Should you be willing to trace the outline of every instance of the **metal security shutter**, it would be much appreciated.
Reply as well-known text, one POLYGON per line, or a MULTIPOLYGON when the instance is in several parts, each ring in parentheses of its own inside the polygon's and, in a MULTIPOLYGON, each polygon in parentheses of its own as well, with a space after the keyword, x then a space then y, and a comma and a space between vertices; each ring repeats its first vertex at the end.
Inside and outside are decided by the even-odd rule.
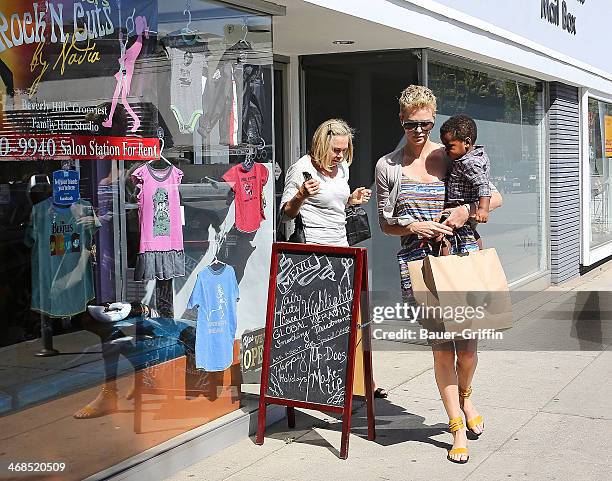
POLYGON ((550 84, 549 135, 550 170, 551 278, 552 284, 559 284, 579 275, 580 249, 580 183, 579 179, 580 157, 580 127, 579 94, 577 88, 554 82, 550 84))

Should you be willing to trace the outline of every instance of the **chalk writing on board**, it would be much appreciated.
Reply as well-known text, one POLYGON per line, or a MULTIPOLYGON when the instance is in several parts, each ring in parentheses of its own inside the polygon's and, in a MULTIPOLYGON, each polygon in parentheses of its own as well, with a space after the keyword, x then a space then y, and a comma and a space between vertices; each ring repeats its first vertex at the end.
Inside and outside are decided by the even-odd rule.
POLYGON ((271 335, 270 365, 268 395, 283 398, 330 405, 340 405, 344 402, 353 301, 354 259, 350 257, 291 252, 279 254, 273 323, 271 335))
POLYGON ((329 260, 326 256, 317 256, 314 253, 307 258, 295 264, 293 258, 282 256, 280 261, 279 272, 277 276, 278 286, 278 290, 283 294, 290 290, 295 281, 302 286, 307 286, 313 281, 318 278, 322 280, 328 278, 335 282, 335 277, 334 272, 329 260))

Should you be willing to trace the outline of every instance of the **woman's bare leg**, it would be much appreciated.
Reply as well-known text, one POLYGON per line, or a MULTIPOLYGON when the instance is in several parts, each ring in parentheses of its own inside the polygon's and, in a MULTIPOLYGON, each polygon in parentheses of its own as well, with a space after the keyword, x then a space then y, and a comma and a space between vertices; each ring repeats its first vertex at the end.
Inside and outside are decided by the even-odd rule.
MULTIPOLYGON (((431 347, 434 358, 434 370, 436 382, 446 411, 449 419, 457 418, 462 416, 462 412, 460 406, 458 392, 458 382, 457 373, 455 369, 455 350, 452 342, 448 342, 431 347)), ((453 433, 454 440, 452 448, 456 448, 467 447, 467 442, 466 429, 464 428, 453 433)), ((451 454, 451 458, 457 461, 467 459, 467 454, 451 454)))
MULTIPOLYGON (((477 340, 456 341, 457 357, 456 369, 458 380, 458 385, 461 390, 465 390, 471 386, 478 361, 477 346, 477 340)), ((466 417, 466 421, 476 418, 479 414, 470 398, 460 398, 460 405, 466 417)), ((481 434, 484 429, 484 423, 480 423, 472 428, 476 434, 481 434)))

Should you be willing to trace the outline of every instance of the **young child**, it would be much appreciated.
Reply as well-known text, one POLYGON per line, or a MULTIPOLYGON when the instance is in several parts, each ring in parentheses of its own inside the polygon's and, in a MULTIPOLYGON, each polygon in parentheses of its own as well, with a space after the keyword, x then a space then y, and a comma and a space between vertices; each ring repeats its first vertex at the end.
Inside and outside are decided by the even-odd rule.
POLYGON ((448 119, 440 128, 440 136, 448 156, 452 160, 446 183, 446 207, 453 207, 464 204, 477 203, 476 213, 474 217, 470 219, 470 225, 479 244, 482 248, 480 237, 476 231, 476 223, 486 223, 488 219, 491 194, 490 183, 490 162, 483 146, 475 146, 477 135, 477 127, 473 119, 466 115, 457 115, 448 119))

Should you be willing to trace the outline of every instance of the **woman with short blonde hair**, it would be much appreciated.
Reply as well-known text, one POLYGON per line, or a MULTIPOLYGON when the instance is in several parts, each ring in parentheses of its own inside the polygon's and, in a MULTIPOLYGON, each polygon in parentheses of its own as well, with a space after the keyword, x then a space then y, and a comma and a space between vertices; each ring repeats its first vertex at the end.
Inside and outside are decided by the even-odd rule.
POLYGON ((436 97, 430 89, 424 86, 418 85, 410 85, 402 91, 399 100, 400 108, 401 112, 405 114, 411 111, 423 109, 431 110, 434 114, 434 117, 437 109, 437 104, 436 97))
MULTIPOLYGON (((399 121, 404 131, 406 142, 404 146, 382 157, 376 165, 376 176, 379 223, 383 232, 388 235, 401 237, 401 250, 397 253, 403 301, 409 305, 416 306, 407 264, 437 254, 433 244, 441 237, 461 232, 470 217, 475 215, 475 204, 468 204, 444 210, 446 189, 445 182, 450 160, 447 156, 443 145, 435 143, 429 138, 435 124, 436 110, 436 98, 432 91, 424 86, 410 85, 401 94, 399 100, 399 121), (442 211, 448 211, 448 217, 443 223, 439 222, 442 211)), ((446 455, 449 461, 462 464, 468 461, 467 436, 466 426, 475 437, 484 433, 484 420, 470 399, 472 389, 471 385, 477 365, 477 340, 457 339, 436 344, 432 343, 435 379, 449 420, 449 429, 453 435, 453 445, 446 455)), ((451 249, 453 254, 478 250, 478 245, 473 235, 459 235, 460 240, 451 249)), ((492 185, 494 191, 491 198, 490 210, 501 206, 502 198, 492 185)))
POLYGON ((371 196, 371 190, 360 186, 351 194, 349 184, 349 167, 353 159, 353 129, 342 119, 329 119, 320 124, 314 133, 309 153, 301 158, 288 169, 281 204, 285 220, 292 219, 301 214, 306 242, 311 243, 341 246, 348 246, 346 231, 346 220, 345 209, 348 204, 355 205, 368 202, 371 196))

